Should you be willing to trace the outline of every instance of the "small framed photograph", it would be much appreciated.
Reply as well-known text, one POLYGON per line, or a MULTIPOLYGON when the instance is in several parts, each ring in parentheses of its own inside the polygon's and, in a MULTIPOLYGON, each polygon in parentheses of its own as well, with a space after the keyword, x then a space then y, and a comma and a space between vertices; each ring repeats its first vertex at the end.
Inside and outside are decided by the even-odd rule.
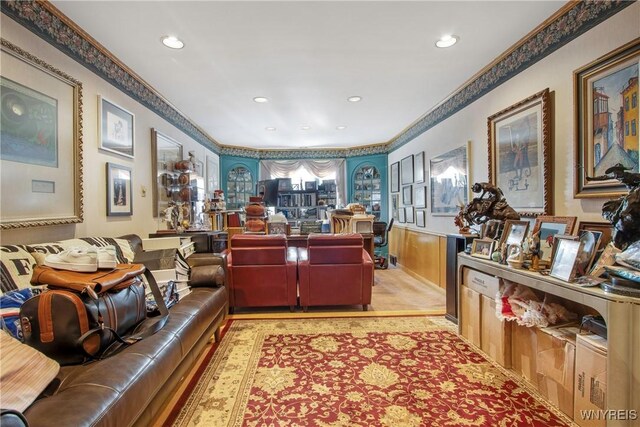
POLYGON ((134 158, 134 114, 98 95, 98 132, 99 148, 128 158, 134 158))
POLYGON ((613 226, 610 222, 605 222, 579 221, 577 231, 579 235, 583 231, 592 231, 601 233, 601 238, 597 250, 598 252, 604 249, 612 239, 613 226))
POLYGON ((578 256, 577 265, 577 276, 587 276, 592 265, 602 237, 602 233, 598 231, 592 231, 584 230, 578 233, 578 238, 582 243, 582 249, 578 256))
POLYGON ((405 213, 406 223, 414 223, 414 208, 410 206, 409 207, 405 207, 405 213))
POLYGON ((502 230, 504 225, 503 221, 499 220, 488 220, 484 225, 481 235, 482 238, 496 240, 500 240, 502 230))
POLYGON ((400 167, 400 163, 398 162, 394 162, 396 163, 391 164, 391 170, 390 168, 391 174, 390 182, 391 188, 391 193, 396 193, 400 191, 400 173, 399 169, 400 167))
POLYGON ((413 204, 412 197, 412 191, 413 187, 412 185, 408 185, 403 187, 403 197, 402 202, 403 200, 403 205, 411 205, 413 204))
POLYGON ((550 272, 551 276, 565 281, 570 282, 575 278, 577 269, 577 260, 583 244, 580 240, 574 240, 559 238, 557 241, 557 247, 553 259, 550 272))
POLYGON ((414 181, 414 157, 415 156, 411 155, 406 157, 401 160, 401 184, 403 185, 408 184, 412 184, 414 181))
POLYGON ((414 159, 414 183, 421 183, 425 181, 424 160, 424 156, 425 154, 424 151, 417 154, 414 159))
POLYGON ((414 206, 417 208, 426 208, 426 187, 424 186, 420 186, 415 188, 414 201, 414 206))
POLYGON ((472 245, 471 252, 471 256, 477 257, 479 258, 490 259, 493 251, 493 247, 496 242, 492 239, 474 239, 472 245))
POLYGON ((398 221, 401 223, 406 223, 405 209, 404 207, 400 207, 399 209, 398 207, 398 221))
POLYGON ((107 216, 131 216, 133 212, 132 207, 132 175, 131 168, 110 163, 106 163, 107 187, 107 216))
POLYGON ((419 227, 426 227, 425 212, 424 210, 416 210, 415 213, 415 217, 416 225, 419 227))
POLYGON ((552 259, 554 242, 554 236, 559 235, 571 235, 577 219, 577 217, 561 216, 537 216, 532 233, 534 234, 539 233, 540 245, 540 260, 547 263, 550 263, 552 259))
POLYGON ((279 223, 269 222, 267 224, 268 235, 274 234, 278 234, 287 235, 287 223, 281 222, 283 223, 279 223))
POLYGON ((507 220, 505 223, 504 230, 502 234, 500 242, 500 246, 506 243, 507 245, 514 244, 521 244, 524 240, 527 235, 527 233, 529 226, 529 221, 513 220, 507 220))

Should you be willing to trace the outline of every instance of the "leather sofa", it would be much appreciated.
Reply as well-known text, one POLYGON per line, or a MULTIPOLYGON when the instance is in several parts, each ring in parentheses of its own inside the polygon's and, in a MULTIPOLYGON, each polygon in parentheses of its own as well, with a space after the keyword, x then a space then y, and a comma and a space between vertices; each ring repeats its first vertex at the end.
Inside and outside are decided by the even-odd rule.
MULTIPOLYGON (((194 288, 191 293, 170 309, 169 320, 162 330, 106 359, 86 364, 62 367, 57 377, 44 392, 24 413, 31 427, 46 426, 150 426, 164 409, 168 400, 193 366, 201 351, 213 335, 219 339, 219 328, 224 324, 228 307, 228 294, 225 286, 213 287, 213 277, 210 282, 211 286, 194 288)), ((141 239, 135 235, 122 236, 129 241, 131 248, 135 251, 141 250, 141 239)), ((197 274, 201 277, 209 270, 214 275, 218 266, 199 265, 197 274)), ((35 264, 35 259, 24 259, 24 265, 35 264)), ((64 246, 65 241, 47 244, 64 246)), ((22 249, 29 249, 31 245, 21 245, 22 249)))
POLYGON ((305 312, 309 306, 342 305, 362 305, 365 312, 371 302, 374 270, 373 260, 363 247, 363 237, 359 234, 348 234, 326 235, 318 234, 309 236, 307 243, 307 248, 298 248, 298 269, 300 304, 305 312))
POLYGON ((225 251, 226 259, 226 280, 230 295, 230 310, 240 307, 266 307, 289 306, 292 311, 297 304, 297 253, 296 248, 289 248, 285 235, 256 235, 238 234, 231 237, 231 250, 225 251))

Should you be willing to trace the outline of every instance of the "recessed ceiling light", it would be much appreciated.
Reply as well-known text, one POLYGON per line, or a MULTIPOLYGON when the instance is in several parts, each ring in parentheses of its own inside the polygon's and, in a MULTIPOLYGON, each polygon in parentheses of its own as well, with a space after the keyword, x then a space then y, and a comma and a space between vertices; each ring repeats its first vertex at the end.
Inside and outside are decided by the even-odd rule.
POLYGON ((358 96, 352 96, 346 99, 350 102, 358 102, 362 100, 362 97, 358 96))
POLYGON ((274 127, 266 127, 265 130, 270 131, 276 131, 276 128, 274 127))
POLYGON ((166 46, 173 49, 181 49, 184 47, 184 43, 176 37, 174 36, 165 36, 161 38, 162 43, 166 46))
POLYGON ((344 130, 348 127, 347 126, 341 125, 339 126, 337 126, 336 129, 339 130, 344 130))
POLYGON ((311 127, 307 125, 304 125, 299 128, 304 131, 311 129, 311 127))
POLYGON ((455 35, 446 35, 442 37, 434 44, 438 47, 441 48, 445 48, 453 46, 459 39, 459 37, 455 35))
POLYGON ((268 98, 264 97, 257 97, 253 98, 254 102, 259 103, 266 103, 268 102, 268 98))

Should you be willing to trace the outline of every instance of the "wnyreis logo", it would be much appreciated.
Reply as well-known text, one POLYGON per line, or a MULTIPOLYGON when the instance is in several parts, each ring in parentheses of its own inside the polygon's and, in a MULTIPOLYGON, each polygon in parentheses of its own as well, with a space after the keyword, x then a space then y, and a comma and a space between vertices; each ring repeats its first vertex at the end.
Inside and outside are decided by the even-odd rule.
POLYGON ((582 420, 619 420, 623 421, 628 420, 638 420, 638 411, 636 410, 619 409, 619 410, 610 409, 608 410, 580 410, 580 416, 582 420))

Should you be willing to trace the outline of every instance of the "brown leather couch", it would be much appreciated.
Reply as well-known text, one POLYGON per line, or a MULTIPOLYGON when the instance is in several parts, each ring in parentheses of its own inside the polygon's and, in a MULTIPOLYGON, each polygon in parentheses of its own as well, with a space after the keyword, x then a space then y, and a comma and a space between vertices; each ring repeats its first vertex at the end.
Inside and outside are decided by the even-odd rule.
POLYGON ((363 237, 358 234, 320 235, 309 235, 307 248, 298 248, 298 268, 300 304, 305 312, 309 306, 342 305, 362 305, 365 312, 371 302, 374 268, 372 260, 370 256, 363 247, 363 237))
POLYGON ((285 235, 245 235, 237 234, 232 237, 230 250, 225 251, 227 268, 226 273, 226 280, 230 295, 230 306, 232 310, 237 307, 264 307, 289 306, 292 311, 297 304, 297 255, 296 248, 289 248, 285 235))
MULTIPOLYGON (((46 426, 149 426, 165 408, 167 401, 195 363, 201 351, 212 335, 219 339, 219 329, 224 322, 228 308, 228 294, 225 286, 213 287, 213 276, 210 287, 193 288, 191 293, 170 309, 170 317, 163 329, 109 358, 88 364, 62 367, 58 376, 45 391, 45 396, 38 399, 24 413, 31 427, 46 426)), ((139 236, 129 235, 121 237, 129 240, 134 251, 142 250, 139 236)), ((200 265, 197 274, 201 277, 206 274, 206 268, 214 275, 218 265, 200 265)))

